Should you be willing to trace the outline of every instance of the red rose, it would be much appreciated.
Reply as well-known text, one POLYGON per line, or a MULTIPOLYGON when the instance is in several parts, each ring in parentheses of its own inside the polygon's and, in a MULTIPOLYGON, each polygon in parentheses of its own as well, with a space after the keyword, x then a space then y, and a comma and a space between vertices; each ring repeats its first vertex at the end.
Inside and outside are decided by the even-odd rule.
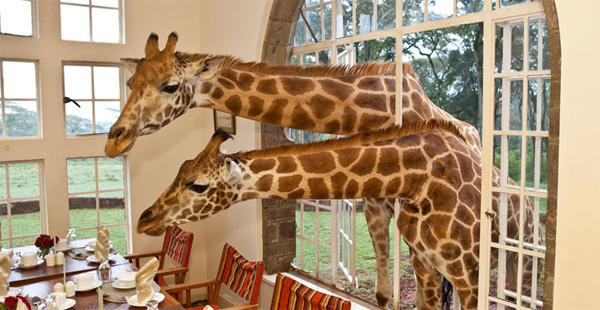
POLYGON ((10 296, 5 298, 4 303, 10 308, 12 308, 16 306, 18 302, 18 299, 16 297, 10 296))

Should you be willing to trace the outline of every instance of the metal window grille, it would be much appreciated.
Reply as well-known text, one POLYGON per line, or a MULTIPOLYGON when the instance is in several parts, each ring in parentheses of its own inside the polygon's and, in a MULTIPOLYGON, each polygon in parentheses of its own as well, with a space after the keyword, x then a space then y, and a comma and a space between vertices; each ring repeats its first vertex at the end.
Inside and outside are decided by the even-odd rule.
MULTIPOLYGON (((61 12, 63 8, 72 7, 79 7, 88 8, 87 12, 89 20, 89 40, 85 40, 83 41, 108 43, 125 43, 124 28, 123 0, 116 0, 113 2, 117 5, 110 5, 108 1, 104 0, 60 0, 61 12), (94 10, 117 11, 118 13, 118 28, 119 38, 117 42, 107 42, 94 38, 93 27, 95 22, 93 16, 94 10)), ((66 26, 61 24, 61 28, 66 26)), ((80 39, 75 41, 81 41, 80 39)))

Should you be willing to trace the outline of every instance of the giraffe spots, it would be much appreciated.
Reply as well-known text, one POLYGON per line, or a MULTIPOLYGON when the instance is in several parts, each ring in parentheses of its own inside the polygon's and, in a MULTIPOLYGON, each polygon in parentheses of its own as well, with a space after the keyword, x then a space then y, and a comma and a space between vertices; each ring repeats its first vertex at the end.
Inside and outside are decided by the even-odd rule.
POLYGON ((366 148, 362 154, 358 162, 351 167, 350 171, 360 176, 368 174, 372 172, 374 168, 376 159, 377 151, 375 148, 366 148))
POLYGON ((296 189, 299 185, 302 180, 302 175, 294 175, 290 176, 280 177, 278 182, 279 184, 278 190, 281 192, 290 192, 296 189))
POLYGON ((273 123, 278 123, 281 119, 283 114, 283 110, 284 110, 288 103, 288 99, 277 99, 272 102, 272 103, 270 107, 267 111, 263 116, 263 120, 268 123, 275 124, 273 123))
POLYGON ((420 231, 421 239, 427 247, 431 249, 435 249, 437 247, 437 243, 438 241, 435 237, 432 231, 430 226, 426 223, 428 222, 423 222, 420 226, 420 231))
POLYGON ((329 198, 328 195, 329 191, 327 187, 327 186, 322 178, 309 178, 307 181, 311 194, 311 198, 318 199, 325 199, 329 198))
POLYGON ((352 132, 354 127, 357 120, 357 112, 352 109, 348 107, 345 107, 342 116, 341 121, 342 119, 342 127, 344 132, 352 132))
POLYGON ((335 150, 335 152, 337 155, 338 161, 341 166, 345 168, 346 167, 355 162, 360 154, 360 149, 358 148, 345 148, 347 149, 335 150))
POLYGON ((251 88, 254 78, 250 74, 243 72, 242 74, 241 72, 237 80, 235 80, 235 83, 238 88, 244 91, 249 91, 251 88))
POLYGON ((300 105, 296 105, 292 111, 291 119, 291 123, 290 127, 294 128, 303 129, 309 129, 314 128, 315 124, 315 123, 311 118, 307 111, 303 109, 300 105))
POLYGON ((414 110, 423 117, 428 118, 432 118, 432 115, 430 110, 428 104, 425 103, 421 95, 417 92, 411 92, 410 96, 414 110))
POLYGON ((470 207, 479 206, 480 204, 480 194, 479 190, 472 185, 468 184, 466 184, 462 186, 462 187, 458 193, 458 194, 460 201, 470 207))
POLYGON ((433 214, 428 217, 427 221, 431 227, 434 234, 438 239, 442 239, 446 238, 451 219, 450 215, 438 214, 433 214))
POLYGON ((400 193, 400 197, 412 199, 416 194, 416 193, 420 192, 422 187, 424 183, 429 177, 425 174, 420 174, 412 173, 404 176, 404 182, 402 189, 400 193))
POLYGON ((383 85, 380 78, 370 77, 369 77, 361 79, 358 83, 358 88, 369 91, 382 91, 384 90, 383 85))
POLYGON ((249 104, 248 115, 251 116, 257 116, 261 114, 263 110, 264 104, 264 100, 258 97, 254 96, 250 96, 249 99, 249 104))
POLYGON ((383 94, 360 93, 355 97, 354 102, 359 106, 365 108, 383 112, 387 112, 386 103, 386 96, 383 94))
POLYGON ((325 118, 330 115, 335 108, 335 103, 331 100, 322 95, 318 94, 311 97, 307 104, 316 118, 321 119, 325 118))
POLYGON ((402 213, 399 218, 398 227, 402 229, 402 235, 405 239, 405 241, 410 243, 415 241, 417 234, 417 230, 419 219, 416 217, 405 214, 407 213, 402 213))
POLYGON ((471 247, 471 231, 465 226, 461 224, 457 221, 453 221, 451 228, 451 232, 450 237, 451 238, 456 241, 459 242, 463 250, 469 250, 471 247))
POLYGON ((287 199, 299 199, 304 197, 305 190, 301 188, 298 189, 292 192, 287 195, 287 199))
POLYGON ((258 191, 266 192, 270 190, 272 185, 273 179, 273 175, 269 175, 271 174, 267 175, 264 175, 257 180, 255 186, 258 191))
POLYGON ((378 198, 380 195, 382 189, 383 183, 382 181, 377 178, 370 178, 370 179, 365 182, 364 181, 361 197, 372 198, 378 198))
POLYGON ((396 110, 395 95, 391 95, 389 101, 389 106, 390 114, 392 114, 394 115, 396 110))
POLYGON ((249 165, 250 171, 251 169, 253 173, 257 174, 264 171, 270 170, 274 167, 276 163, 275 159, 259 159, 261 158, 251 161, 253 162, 249 165))
POLYGON ((356 78, 355 76, 339 76, 341 77, 336 77, 337 80, 347 84, 353 84, 355 82, 356 78))
POLYGON ((447 273, 451 276, 457 277, 461 277, 463 275, 463 271, 462 262, 459 260, 456 261, 452 263, 448 264, 447 263, 446 269, 447 273))
POLYGON ((434 181, 429 184, 427 195, 432 201, 432 204, 435 210, 445 212, 452 213, 456 205, 457 201, 457 197, 456 193, 445 185, 434 181))
POLYGON ((400 138, 396 140, 396 144, 401 147, 404 148, 409 148, 419 146, 421 145, 421 137, 417 135, 408 135, 410 136, 405 136, 400 138))
POLYGON ((423 137, 424 143, 423 148, 428 156, 432 158, 437 155, 442 154, 448 152, 448 149, 443 139, 439 135, 435 134, 428 134, 423 137))
POLYGON ((441 247, 441 251, 440 253, 443 258, 448 261, 452 261, 456 259, 460 256, 462 251, 461 250, 458 246, 452 243, 444 243, 441 247))
POLYGON ((391 119, 389 115, 388 115, 363 114, 360 119, 358 131, 363 132, 369 131, 374 129, 376 128, 380 128, 386 125, 387 122, 391 119))
POLYGON ((258 92, 266 94, 274 95, 278 93, 275 79, 265 79, 258 82, 257 89, 258 92))
POLYGON ((188 216, 188 220, 192 222, 198 221, 199 217, 197 215, 193 215, 189 217, 188 216))
POLYGON ((335 120, 333 120, 325 125, 325 132, 330 133, 337 133, 339 130, 341 126, 339 121, 335 120))
POLYGON ((235 82, 237 79, 237 72, 229 68, 223 68, 222 70, 221 68, 220 75, 223 77, 233 82, 235 82))
POLYGON ((331 95, 337 98, 342 101, 346 100, 354 91, 353 87, 351 87, 343 83, 330 79, 319 80, 322 90, 331 95))
POLYGON ((333 193, 333 197, 337 199, 343 197, 344 189, 344 187, 348 178, 344 173, 340 172, 339 172, 330 177, 330 181, 332 188, 333 193))
POLYGON ((466 267, 468 271, 468 274, 469 282, 474 285, 478 283, 478 259, 470 252, 465 252, 463 255, 463 262, 466 267))
POLYGON ((459 171, 457 162, 452 154, 448 154, 443 157, 438 158, 432 163, 432 167, 431 172, 433 176, 445 181, 456 189, 457 189, 461 186, 462 182, 459 171))
POLYGON ((402 153, 402 162, 405 169, 410 169, 425 170, 427 166, 427 160, 425 156, 420 149, 408 149, 402 153))
POLYGON ((470 226, 474 221, 475 219, 471 212, 465 205, 461 204, 459 204, 456 211, 455 216, 456 220, 457 219, 466 225, 470 226))
POLYGON ((403 121, 404 122, 409 122, 416 123, 425 121, 426 120, 415 112, 411 110, 405 112, 404 109, 402 113, 403 121))
POLYGON ((401 168, 400 163, 398 151, 394 148, 384 148, 380 150, 379 161, 377 168, 377 172, 382 175, 385 176, 395 173, 399 172, 401 168))
POLYGON ((464 155, 460 153, 455 153, 460 167, 461 176, 462 178, 462 182, 471 182, 473 179, 475 175, 471 159, 464 155))
POLYGON ((385 80, 384 78, 384 82, 388 92, 395 92, 396 87, 395 84, 395 79, 390 78, 386 78, 385 80))
POLYGON ((358 190, 358 185, 359 185, 357 181, 351 179, 347 184, 346 186, 345 193, 346 198, 355 198, 358 190))
POLYGON ((279 157, 278 160, 279 164, 276 171, 278 173, 290 173, 296 171, 297 167, 297 165, 293 157, 289 156, 282 156, 284 157, 279 157))
POLYGON ((230 97, 225 101, 225 106, 235 115, 239 114, 239 113, 241 109, 241 100, 239 96, 240 95, 234 95, 230 97))
POLYGON ((223 78, 218 77, 217 80, 222 86, 228 89, 233 89, 234 87, 233 83, 223 78))
POLYGON ((425 197, 421 203, 421 213, 424 217, 425 216, 431 211, 431 202, 426 198, 425 197))
POLYGON ((391 180, 392 181, 387 182, 387 184, 385 190, 385 196, 387 197, 391 197, 398 193, 400 187, 402 183, 401 180, 403 180, 399 177, 396 177, 391 180))
MULTIPOLYGON (((472 234, 473 240, 479 240, 480 234, 480 222, 478 221, 473 225, 472 226, 472 234)), ((497 241, 498 240, 494 241, 497 242, 497 241)))
POLYGON ((202 94, 206 94, 209 93, 212 87, 212 83, 208 82, 204 82, 201 87, 200 91, 202 94))
POLYGON ((298 156, 300 163, 306 173, 326 173, 331 171, 335 168, 335 164, 334 157, 330 153, 326 153, 322 152, 322 153, 307 154, 298 156))
POLYGON ((295 77, 285 77, 285 76, 280 79, 284 90, 291 95, 295 96, 300 95, 315 89, 315 83, 309 79, 305 78, 295 77))

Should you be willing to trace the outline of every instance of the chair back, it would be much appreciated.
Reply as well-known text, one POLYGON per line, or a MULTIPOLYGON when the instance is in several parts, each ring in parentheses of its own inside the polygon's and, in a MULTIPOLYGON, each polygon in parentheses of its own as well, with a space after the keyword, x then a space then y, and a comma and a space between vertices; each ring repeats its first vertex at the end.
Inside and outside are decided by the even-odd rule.
POLYGON ((253 305, 258 303, 260 288, 264 271, 264 264, 262 261, 254 262, 249 261, 245 258, 234 248, 228 244, 225 243, 219 269, 217 275, 217 281, 227 286, 240 297, 246 300, 253 305))
MULTIPOLYGON (((193 233, 184 231, 180 228, 176 226, 172 226, 167 229, 165 236, 165 240, 164 238, 162 253, 170 257, 174 260, 178 262, 183 267, 188 267, 193 241, 193 233)), ((163 263, 162 261, 159 268, 163 268, 163 263)))
POLYGON ((304 285, 293 279, 278 273, 271 305, 271 310, 292 310, 296 309, 307 310, 350 310, 351 306, 351 302, 338 297, 333 296, 314 290, 304 285))

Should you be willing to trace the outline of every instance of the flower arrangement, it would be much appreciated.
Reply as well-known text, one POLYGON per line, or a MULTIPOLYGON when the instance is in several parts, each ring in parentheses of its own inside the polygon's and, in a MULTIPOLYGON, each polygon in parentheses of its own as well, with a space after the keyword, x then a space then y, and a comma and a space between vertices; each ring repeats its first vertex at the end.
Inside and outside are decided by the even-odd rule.
POLYGON ((7 310, 26 309, 30 310, 32 309, 30 303, 22 296, 9 296, 5 298, 3 302, 0 302, 0 310, 7 310), (19 307, 20 302, 21 303, 21 307, 19 307))
POLYGON ((60 240, 56 235, 53 239, 50 235, 42 234, 35 240, 35 246, 38 247, 39 251, 41 252, 41 256, 42 258, 46 256, 49 252, 52 247, 54 246, 55 242, 57 242, 60 240))

